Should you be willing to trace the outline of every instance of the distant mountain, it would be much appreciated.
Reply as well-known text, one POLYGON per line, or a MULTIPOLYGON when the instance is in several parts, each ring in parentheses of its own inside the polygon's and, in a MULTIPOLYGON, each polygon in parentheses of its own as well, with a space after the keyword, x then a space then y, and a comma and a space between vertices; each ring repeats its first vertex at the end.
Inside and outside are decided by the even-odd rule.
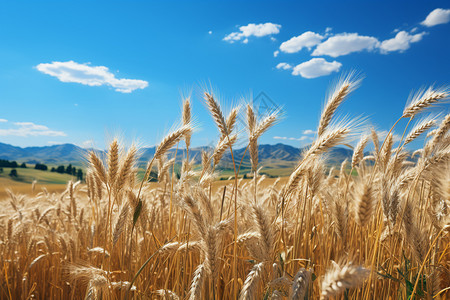
MULTIPOLYGON (((50 146, 21 148, 6 144, 0 142, 0 159, 14 160, 20 162, 30 163, 63 164, 80 164, 86 161, 85 157, 89 150, 77 146, 72 144, 66 144, 50 146)), ((277 168, 292 167, 300 159, 303 149, 279 143, 274 145, 259 145, 259 164, 269 168, 277 168)), ((347 158, 351 158, 352 154, 352 150, 337 147, 331 149, 328 153, 328 163, 331 165, 337 165, 347 158)), ((190 149, 189 157, 197 163, 201 163, 201 150, 212 151, 209 147, 197 147, 190 149)), ((155 147, 141 149, 139 162, 143 164, 152 158, 155 152, 155 147)), ((228 150, 224 155, 221 165, 224 168, 230 168, 232 161, 231 155, 228 150)), ((177 150, 177 161, 186 156, 186 149, 171 149, 167 155, 173 156, 177 150)), ((246 147, 235 149, 233 153, 236 162, 240 162, 246 149, 246 147)), ((248 167, 250 163, 248 150, 242 163, 244 167, 248 167)), ((103 153, 105 151, 98 151, 103 153)))
POLYGON ((45 163, 52 164, 77 163, 82 162, 87 152, 87 150, 72 144, 66 144, 38 147, 31 147, 21 148, 2 143, 0 143, 0 159, 14 160, 29 163, 45 163))

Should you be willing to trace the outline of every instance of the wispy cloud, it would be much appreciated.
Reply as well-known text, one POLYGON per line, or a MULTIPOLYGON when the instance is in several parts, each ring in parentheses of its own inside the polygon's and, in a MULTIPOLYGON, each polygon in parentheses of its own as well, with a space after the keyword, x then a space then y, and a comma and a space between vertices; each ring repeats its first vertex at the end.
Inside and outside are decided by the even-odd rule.
POLYGON ((302 136, 298 138, 293 137, 281 136, 274 136, 273 138, 277 140, 281 140, 298 141, 303 141, 307 139, 312 139, 308 136, 302 136))
MULTIPOLYGON (((384 141, 387 136, 388 132, 387 130, 380 130, 382 131, 377 131, 378 138, 382 141, 384 141)), ((397 134, 393 134, 393 138, 394 142, 399 142, 401 140, 401 136, 397 134)))
POLYGON ((365 50, 370 51, 376 49, 379 43, 378 39, 374 37, 368 36, 359 35, 358 33, 342 33, 331 37, 317 46, 315 50, 313 51, 312 56, 318 56, 327 55, 332 57, 336 57, 340 56, 347 55, 354 52, 359 52, 365 50))
POLYGON ((329 62, 322 58, 314 58, 310 60, 302 63, 294 67, 292 73, 294 75, 299 75, 305 78, 311 79, 312 78, 316 78, 321 76, 325 76, 335 72, 339 71, 342 66, 342 64, 336 61, 329 62))
POLYGON ((5 119, 0 119, 0 123, 5 123, 9 121, 5 119))
POLYGON ((379 47, 381 52, 386 54, 387 53, 395 51, 398 51, 402 52, 410 48, 410 45, 413 43, 419 42, 423 37, 426 33, 427 32, 424 32, 412 35, 405 31, 399 31, 394 38, 389 39, 382 42, 379 47))
POLYGON ((143 89, 148 86, 148 82, 143 80, 129 79, 122 78, 120 79, 116 78, 114 74, 110 72, 108 68, 104 66, 91 66, 88 64, 82 64, 72 61, 66 61, 68 62, 63 62, 41 63, 35 67, 41 72, 57 78, 63 82, 72 82, 90 86, 100 86, 104 85, 113 87, 116 91, 124 93, 130 93, 137 89, 143 89))
POLYGON ((66 136, 66 134, 62 131, 50 130, 47 126, 35 124, 31 122, 15 122, 13 128, 0 129, 0 136, 18 136, 22 137, 37 136, 66 136))
POLYGON ((306 130, 305 131, 304 129, 303 134, 307 135, 311 135, 316 133, 316 131, 308 129, 306 130))
POLYGON ((247 25, 239 27, 239 32, 233 32, 225 36, 223 40, 231 43, 242 40, 243 43, 248 43, 248 38, 253 36, 256 37, 261 37, 276 34, 280 32, 281 25, 268 22, 268 23, 255 24, 251 23, 247 25))
POLYGON ((283 42, 280 46, 280 51, 284 52, 285 53, 294 53, 298 52, 304 48, 310 49, 315 46, 319 44, 324 38, 325 37, 321 35, 310 31, 307 31, 300 35, 295 37, 293 37, 287 41, 283 42))
POLYGON ((285 137, 275 136, 272 138, 280 140, 286 140, 299 141, 303 141, 309 139, 313 139, 310 137, 306 136, 302 136, 298 138, 292 137, 285 137))
POLYGON ((286 70, 290 69, 293 67, 289 64, 284 62, 279 63, 276 67, 277 69, 281 69, 286 70))
POLYGON ((450 9, 446 9, 438 8, 430 12, 426 18, 421 24, 425 26, 430 27, 441 24, 444 24, 450 22, 450 9))
POLYGON ((90 139, 91 140, 86 140, 82 142, 80 146, 83 148, 93 148, 94 146, 94 140, 90 139))

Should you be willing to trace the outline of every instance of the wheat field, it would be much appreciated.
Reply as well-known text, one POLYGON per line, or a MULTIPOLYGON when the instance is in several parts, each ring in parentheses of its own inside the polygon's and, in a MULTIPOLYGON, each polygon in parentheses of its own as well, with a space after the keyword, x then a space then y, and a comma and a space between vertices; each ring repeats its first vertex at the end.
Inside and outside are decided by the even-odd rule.
POLYGON ((194 168, 189 152, 193 128, 190 98, 184 100, 179 127, 165 137, 157 147, 153 159, 148 162, 144 179, 137 177, 138 148, 132 146, 127 149, 116 140, 111 141, 106 158, 92 151, 88 156, 89 168, 85 183, 69 182, 65 193, 53 193, 43 190, 27 197, 10 191, 2 203, 0 219, 0 299, 446 299, 450 293, 450 240, 449 236, 450 172, 450 115, 431 116, 426 109, 449 99, 448 90, 431 88, 418 92, 411 97, 399 119, 409 123, 403 128, 393 127, 385 139, 379 139, 376 131, 362 124, 361 120, 340 119, 334 114, 339 106, 359 84, 359 80, 350 76, 342 79, 330 92, 320 118, 315 139, 288 178, 274 181, 259 174, 258 139, 280 119, 280 111, 257 118, 251 104, 234 108, 225 116, 213 93, 205 91, 204 100, 218 129, 220 138, 212 152, 202 152, 202 168, 194 168), (345 161, 340 168, 328 170, 326 166, 327 149, 358 139, 351 161, 345 161), (233 159, 233 145, 238 139, 247 141, 246 155, 250 158, 253 176, 250 180, 238 179, 240 162, 233 159), (227 150, 232 153, 235 177, 218 185, 216 167, 227 150), (172 147, 186 147, 180 178, 174 175, 175 158, 165 156, 172 147), (423 148, 411 153, 404 147, 421 135, 426 136, 423 148), (236 121, 239 114, 246 115, 246 132, 236 131, 236 121), (159 181, 150 183, 147 178, 156 167, 159 181), (394 137, 395 131, 403 136, 399 142, 394 137))

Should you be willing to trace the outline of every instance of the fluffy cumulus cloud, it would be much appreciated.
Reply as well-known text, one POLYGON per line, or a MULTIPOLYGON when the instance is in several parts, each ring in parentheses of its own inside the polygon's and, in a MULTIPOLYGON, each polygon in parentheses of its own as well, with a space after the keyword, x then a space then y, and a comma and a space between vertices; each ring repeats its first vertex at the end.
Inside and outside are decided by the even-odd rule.
POLYGON ((306 48, 310 49, 320 43, 324 38, 325 37, 321 35, 310 31, 307 31, 300 35, 295 37, 293 37, 287 41, 283 42, 280 46, 280 50, 283 52, 288 53, 294 53, 298 52, 304 48, 306 48))
POLYGON ((401 52, 406 50, 410 48, 410 44, 412 43, 419 42, 426 33, 424 32, 412 35, 405 31, 401 31, 397 33, 395 37, 384 41, 379 45, 380 50, 382 53, 386 53, 395 51, 399 51, 401 52))
POLYGON ((5 129, 0 129, 0 136, 18 136, 22 137, 39 136, 66 136, 65 132, 52 130, 47 127, 47 126, 35 124, 31 122, 15 122, 14 127, 5 129))
POLYGON ((336 57, 349 54, 355 52, 366 50, 370 51, 375 49, 379 44, 379 42, 377 38, 369 36, 363 36, 356 33, 344 33, 336 35, 329 38, 325 41, 319 44, 313 52, 312 55, 317 56, 327 55, 332 57, 336 57))
POLYGON ((276 34, 280 32, 281 25, 276 24, 268 22, 268 23, 255 24, 251 23, 247 25, 239 27, 239 32, 233 32, 225 36, 223 40, 231 43, 242 40, 244 43, 248 43, 248 38, 252 36, 259 37, 276 34))
POLYGON ((108 68, 104 66, 91 66, 87 64, 82 64, 71 61, 63 62, 41 63, 35 67, 41 72, 55 77, 64 82, 72 82, 90 86, 100 86, 104 85, 113 87, 116 91, 124 93, 130 93, 137 89, 143 89, 148 86, 148 82, 143 80, 129 79, 124 78, 120 79, 116 78, 114 74, 110 72, 108 68))
POLYGON ((295 75, 299 75, 305 78, 314 78, 331 74, 333 72, 337 72, 343 65, 337 61, 329 62, 322 58, 314 58, 310 60, 302 63, 294 67, 292 74, 295 75))
POLYGON ((290 69, 293 67, 289 64, 284 62, 279 63, 276 67, 277 69, 281 69, 286 70, 290 69))
POLYGON ((438 8, 431 12, 421 24, 425 26, 430 27, 441 24, 444 24, 450 22, 450 9, 446 9, 438 8))

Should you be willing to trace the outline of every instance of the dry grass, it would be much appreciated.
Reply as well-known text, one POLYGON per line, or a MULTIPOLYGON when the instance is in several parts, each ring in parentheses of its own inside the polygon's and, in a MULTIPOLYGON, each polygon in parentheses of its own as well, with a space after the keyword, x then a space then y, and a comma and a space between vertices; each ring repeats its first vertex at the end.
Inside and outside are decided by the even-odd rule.
MULTIPOLYGON (((183 104, 182 126, 163 139, 146 170, 157 164, 160 174, 158 183, 139 182, 136 177, 137 152, 134 146, 126 152, 117 141, 112 142, 107 158, 90 153, 86 184, 70 183, 63 193, 36 190, 27 196, 7 192, 0 217, 0 299, 237 299, 316 299, 332 297, 336 299, 447 299, 450 284, 449 223, 450 168, 449 115, 440 120, 427 119, 405 134, 408 143, 424 132, 432 130, 415 162, 410 162, 401 142, 397 145, 390 133, 385 142, 379 142, 375 132, 363 135, 350 164, 343 163, 340 170, 326 172, 324 157, 329 148, 346 142, 356 127, 350 123, 333 122, 337 107, 359 83, 346 78, 334 90, 324 108, 316 139, 287 179, 268 179, 258 174, 257 140, 265 130, 276 122, 277 113, 258 120, 251 107, 247 107, 249 153, 255 175, 251 180, 234 179, 218 182, 215 167, 225 151, 232 151, 237 133, 234 126, 239 111, 235 108, 226 119, 212 93, 205 93, 205 100, 219 129, 220 139, 213 153, 202 153, 203 169, 195 173, 187 156, 184 160, 180 180, 173 173, 173 160, 165 157, 166 150, 184 141, 188 148, 192 132, 189 99, 183 104), (375 150, 368 155, 369 135, 375 150)), ((415 95, 401 118, 412 118, 429 106, 448 97, 447 92, 429 90, 415 95)), ((234 161, 236 176, 239 172, 239 161, 234 161)))

